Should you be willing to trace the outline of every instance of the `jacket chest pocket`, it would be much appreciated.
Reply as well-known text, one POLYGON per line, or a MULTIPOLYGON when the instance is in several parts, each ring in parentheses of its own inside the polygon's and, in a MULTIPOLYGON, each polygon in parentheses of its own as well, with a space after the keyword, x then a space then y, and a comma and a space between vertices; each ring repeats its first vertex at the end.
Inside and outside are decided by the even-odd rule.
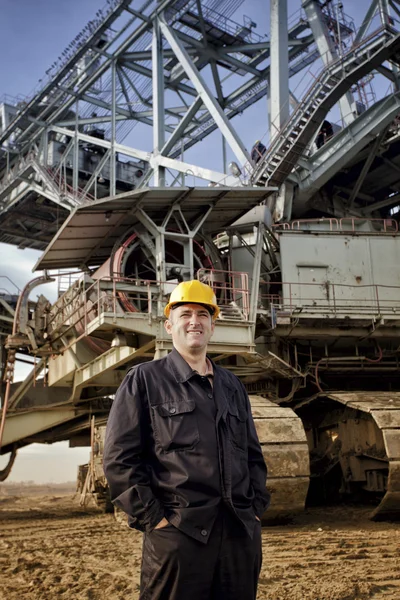
POLYGON ((232 400, 228 405, 227 422, 231 442, 233 446, 243 451, 247 451, 247 414, 242 408, 237 406, 232 400))
POLYGON ((194 414, 195 406, 194 400, 179 401, 171 400, 152 407, 154 420, 154 433, 157 442, 164 452, 181 450, 195 446, 199 440, 199 433, 196 415, 194 414))

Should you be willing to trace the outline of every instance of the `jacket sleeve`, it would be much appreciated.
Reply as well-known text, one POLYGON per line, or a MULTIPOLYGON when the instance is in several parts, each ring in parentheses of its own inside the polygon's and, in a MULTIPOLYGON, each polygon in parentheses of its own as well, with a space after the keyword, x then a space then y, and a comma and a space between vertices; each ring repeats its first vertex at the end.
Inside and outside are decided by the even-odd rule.
POLYGON ((127 374, 116 394, 109 416, 106 432, 104 450, 104 471, 109 485, 112 502, 127 514, 129 526, 144 531, 151 531, 164 517, 163 507, 152 491, 146 463, 146 440, 148 436, 150 425, 150 419, 147 402, 140 386, 138 370, 127 374))
POLYGON ((248 465, 252 487, 255 495, 253 502, 253 508, 256 515, 260 520, 270 503, 270 494, 267 490, 266 486, 267 476, 267 467, 262 452, 251 411, 251 407, 247 392, 241 383, 244 394, 246 398, 248 415, 247 425, 248 431, 248 465))

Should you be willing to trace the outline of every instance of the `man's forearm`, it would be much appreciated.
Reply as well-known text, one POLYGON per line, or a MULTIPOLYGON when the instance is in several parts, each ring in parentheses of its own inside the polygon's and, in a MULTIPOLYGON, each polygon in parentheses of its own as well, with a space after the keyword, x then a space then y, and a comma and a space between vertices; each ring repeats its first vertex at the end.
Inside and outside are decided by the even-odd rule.
POLYGON ((150 530, 163 518, 164 514, 163 508, 152 490, 145 457, 146 453, 146 441, 149 435, 149 418, 143 391, 139 385, 137 372, 126 376, 117 393, 110 412, 107 427, 104 448, 104 470, 110 489, 111 501, 128 515, 130 526, 146 531, 150 530))
POLYGON ((134 485, 121 492, 121 486, 113 486, 111 482, 110 489, 111 499, 116 506, 124 511, 128 516, 128 521, 130 526, 143 531, 150 531, 161 521, 164 516, 164 508, 157 498, 155 497, 150 485, 134 485))

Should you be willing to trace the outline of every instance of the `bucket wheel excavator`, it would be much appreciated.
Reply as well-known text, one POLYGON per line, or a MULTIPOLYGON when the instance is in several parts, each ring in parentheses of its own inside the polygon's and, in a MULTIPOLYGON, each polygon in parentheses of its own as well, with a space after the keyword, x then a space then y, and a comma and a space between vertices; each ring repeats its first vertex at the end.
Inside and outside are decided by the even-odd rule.
POLYGON ((34 268, 46 273, 28 284, 11 307, 0 297, 1 340, 8 334, 0 362, 6 381, 0 432, 0 452, 11 457, 0 478, 7 478, 19 447, 68 440, 71 446, 92 446, 90 462, 80 473, 81 502, 91 494, 103 510, 110 509, 101 461, 104 428, 115 393, 129 367, 164 356, 173 346, 163 327, 163 308, 175 284, 195 277, 213 287, 221 310, 208 351, 213 360, 234 372, 245 384, 267 465, 272 502, 264 520, 291 517, 309 503, 349 499, 370 504, 373 518, 398 518, 400 513, 400 264, 399 203, 400 140, 398 74, 400 63, 400 24, 384 11, 398 1, 372 0, 358 33, 343 13, 343 3, 302 0, 303 13, 289 32, 284 2, 273 2, 271 40, 254 38, 253 23, 241 29, 216 14, 212 0, 159 3, 120 46, 118 39, 141 14, 128 8, 129 0, 112 5, 96 31, 89 28, 83 44, 39 94, 18 108, 3 105, 0 158, 0 242, 28 244, 45 251, 34 268), (252 160, 229 120, 267 93, 267 79, 270 83, 272 133, 268 146, 252 160), (177 159, 219 126, 242 166, 232 162, 230 175, 190 165, 177 159), (122 130, 131 120, 153 125, 155 151, 149 153, 123 145, 122 130), (300 102, 289 96, 288 78, 318 58, 325 64, 300 102), (217 100, 199 73, 208 64, 215 78, 220 67, 248 80, 225 98, 217 80, 217 100), (376 70, 393 84, 392 92, 368 106, 355 100, 356 89, 364 91, 376 70), (29 296, 38 284, 69 279, 52 304, 43 294, 33 303, 29 296), (17 352, 34 358, 33 370, 22 383, 12 383, 17 352), (322 124, 339 106, 344 121, 324 134, 322 124), (164 88, 171 94, 189 94, 183 108, 162 101, 164 88), (174 185, 189 174, 212 183, 201 188, 174 185), (133 71, 147 79, 137 97, 133 71), (170 187, 164 186, 167 169, 179 172, 170 187), (109 66, 111 71, 104 95, 100 84, 109 66), (85 55, 91 72, 81 75, 85 55), (119 31, 116 25, 121 15, 127 18, 119 31), (370 27, 376 15, 380 20, 378 29, 370 27), (86 106, 95 99, 95 114, 86 106), (176 130, 168 124, 178 117, 176 130), (146 187, 152 176, 156 188, 146 187), (110 61, 108 47, 117 54, 110 61))
MULTIPOLYGON (((170 291, 182 277, 197 277, 214 287, 222 311, 210 347, 210 355, 221 364, 225 364, 240 376, 262 378, 264 373, 298 374, 285 361, 270 353, 266 357, 255 351, 254 323, 249 314, 257 314, 256 300, 251 301, 248 271, 228 270, 229 258, 223 246, 219 248, 214 240, 220 229, 221 219, 226 226, 251 208, 258 218, 268 218, 264 207, 260 210, 257 206, 268 192, 261 188, 225 190, 222 199, 220 190, 205 188, 181 190, 163 190, 164 205, 160 208, 160 190, 148 190, 145 213, 153 226, 147 230, 130 210, 134 197, 100 201, 76 209, 40 260, 38 268, 59 265, 72 270, 87 256, 87 268, 52 305, 42 297, 32 312, 28 309, 27 297, 35 282, 23 291, 15 319, 14 333, 7 338, 8 353, 22 350, 34 354, 38 360, 34 377, 23 385, 10 384, 2 447, 6 451, 36 441, 51 442, 68 438, 73 445, 90 442, 91 458, 88 465, 80 469, 78 484, 82 504, 91 496, 103 511, 110 508, 101 462, 104 426, 113 395, 129 366, 163 356, 172 346, 163 328, 162 310, 170 291), (192 238, 191 231, 177 234, 176 220, 169 219, 178 208, 184 223, 202 222, 202 231, 192 238), (73 254, 64 237, 74 236, 76 249, 73 254), (105 216, 113 208, 106 227, 113 235, 104 235, 105 216), (219 198, 218 215, 208 209, 219 198), (47 423, 42 416, 46 414, 52 417, 47 423), (161 270, 162 282, 156 280, 161 270)), ((309 478, 309 462, 306 436, 300 420, 290 407, 282 407, 260 395, 250 394, 252 409, 268 466, 272 503, 267 518, 285 518, 304 508, 309 478)), ((255 216, 251 213, 243 227, 252 231, 255 216)), ((260 269, 260 259, 255 268, 260 269)))

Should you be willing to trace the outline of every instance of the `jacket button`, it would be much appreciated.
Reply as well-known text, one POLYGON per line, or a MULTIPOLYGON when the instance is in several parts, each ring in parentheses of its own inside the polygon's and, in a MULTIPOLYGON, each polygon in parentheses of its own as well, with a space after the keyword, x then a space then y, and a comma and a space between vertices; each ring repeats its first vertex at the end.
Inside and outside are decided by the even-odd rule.
POLYGON ((172 414, 176 413, 176 409, 175 407, 171 407, 170 409, 170 413, 172 414))
POLYGON ((214 397, 213 396, 210 392, 208 395, 208 399, 209 397, 210 399, 214 397))
POLYGON ((204 536, 204 537, 208 535, 208 531, 206 529, 202 529, 201 531, 201 535, 204 536))

